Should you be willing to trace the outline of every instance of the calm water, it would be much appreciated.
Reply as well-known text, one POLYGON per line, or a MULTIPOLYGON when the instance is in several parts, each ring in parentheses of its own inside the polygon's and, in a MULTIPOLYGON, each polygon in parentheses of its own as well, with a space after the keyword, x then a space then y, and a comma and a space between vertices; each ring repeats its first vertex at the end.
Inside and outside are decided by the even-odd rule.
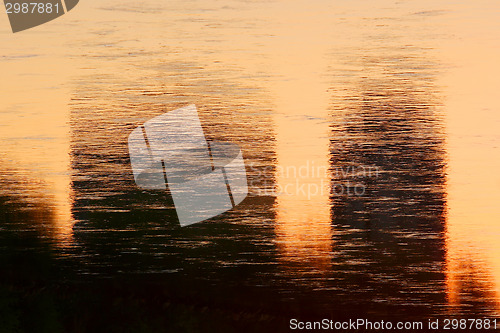
POLYGON ((498 208, 500 180, 498 91, 500 72, 500 6, 493 1, 457 2, 440 1, 394 2, 329 1, 107 1, 87 0, 61 19, 26 32, 12 34, 4 20, 1 28, 0 153, 0 251, 9 275, 46 265, 37 255, 50 252, 50 263, 60 280, 119 279, 155 283, 186 302, 200 299, 225 309, 242 306, 264 313, 293 314, 319 319, 323 316, 355 318, 370 315, 380 319, 395 317, 426 319, 435 316, 496 317, 500 312, 500 229, 498 208), (166 193, 142 191, 135 186, 128 156, 127 137, 133 129, 154 116, 191 103, 197 104, 206 137, 239 144, 246 160, 250 196, 238 207, 206 222, 181 229, 177 225, 174 206, 166 193))

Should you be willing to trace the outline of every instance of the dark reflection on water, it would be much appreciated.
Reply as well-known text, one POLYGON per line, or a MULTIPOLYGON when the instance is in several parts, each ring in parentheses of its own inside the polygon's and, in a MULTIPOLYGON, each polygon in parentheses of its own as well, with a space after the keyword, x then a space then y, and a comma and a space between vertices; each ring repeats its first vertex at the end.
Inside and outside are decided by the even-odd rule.
MULTIPOLYGON (((361 60, 371 75, 348 82, 353 88, 343 99, 332 103, 330 150, 330 163, 332 174, 331 218, 333 227, 331 262, 323 270, 284 272, 275 243, 273 198, 251 195, 238 207, 206 222, 181 229, 178 225, 173 204, 166 193, 139 190, 134 184, 126 147, 128 133, 144 121, 169 109, 183 105, 174 103, 163 105, 155 99, 125 111, 96 104, 98 91, 82 87, 72 108, 72 186, 74 194, 73 215, 77 222, 74 229, 75 255, 81 259, 80 274, 158 281, 161 287, 182 298, 195 298, 219 304, 240 304, 284 316, 290 313, 310 317, 325 315, 333 318, 350 317, 357 311, 371 316, 436 315, 445 305, 445 157, 442 124, 437 108, 439 100, 432 96, 433 66, 422 59, 402 55, 392 58, 366 58, 361 60), (345 191, 363 185, 363 193, 335 194, 339 184, 345 191), (387 70, 388 75, 377 75, 381 66, 387 70)), ((265 113, 238 113, 236 106, 224 104, 215 97, 200 108, 200 117, 209 138, 228 139, 241 145, 247 162, 251 192, 260 186, 263 170, 274 163, 273 155, 272 124, 265 113)), ((241 97, 239 88, 235 85, 220 88, 228 100, 248 99, 259 94, 258 90, 249 90, 241 97)), ((200 96, 208 96, 204 88, 190 86, 200 96)), ((261 104, 248 106, 258 111, 261 104)))
POLYGON ((120 274, 165 274, 165 282, 181 279, 193 282, 192 288, 197 288, 195 281, 202 280, 227 286, 270 284, 264 277, 274 266, 274 246, 272 242, 273 198, 257 197, 251 193, 245 201, 233 210, 206 222, 180 229, 172 201, 167 193, 141 190, 135 185, 128 155, 127 137, 134 128, 157 115, 196 102, 207 139, 232 141, 240 146, 246 159, 250 192, 265 185, 259 175, 267 171, 273 160, 273 142, 268 111, 261 105, 267 100, 257 88, 217 78, 228 74, 224 72, 203 73, 196 64, 160 63, 151 65, 152 70, 161 70, 162 74, 157 80, 157 86, 152 85, 134 92, 141 104, 117 108, 120 101, 108 96, 124 94, 121 90, 122 82, 115 84, 114 78, 103 78, 94 83, 83 80, 72 108, 72 166, 75 171, 71 181, 74 194, 73 215, 77 221, 74 236, 82 251, 83 262, 82 273, 99 274, 110 276, 120 274), (94 89, 101 83, 118 91, 106 93, 110 105, 102 105, 101 91, 94 89), (160 96, 165 93, 176 95, 184 103, 175 102, 176 98, 160 96), (193 78, 202 82, 193 85, 193 78), (218 94, 210 94, 213 89, 218 94))
MULTIPOLYGON (((390 307, 394 313, 412 310, 422 314, 435 314, 446 304, 445 240, 446 184, 443 124, 438 111, 439 100, 432 96, 432 64, 426 64, 424 59, 416 58, 415 53, 396 57, 368 56, 360 61, 370 73, 385 72, 386 74, 358 78, 349 83, 353 87, 335 112, 332 128, 331 151, 331 166, 334 173, 332 180, 332 220, 336 230, 334 239, 338 253, 336 267, 340 268, 336 279, 338 284, 350 292, 345 294, 352 302, 364 304, 376 308, 390 307)), ((391 55, 391 49, 384 53, 391 55)))

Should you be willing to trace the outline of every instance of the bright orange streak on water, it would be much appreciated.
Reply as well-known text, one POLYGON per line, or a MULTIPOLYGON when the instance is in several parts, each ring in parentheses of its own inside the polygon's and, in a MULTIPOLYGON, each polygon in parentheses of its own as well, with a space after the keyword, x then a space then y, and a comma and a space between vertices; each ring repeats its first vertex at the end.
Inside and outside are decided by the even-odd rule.
MULTIPOLYGON (((67 84, 67 62, 60 60, 56 67, 51 57, 20 58, 3 62, 1 68, 3 86, 0 90, 0 98, 3 110, 0 115, 2 151, 0 157, 3 173, 7 178, 2 180, 8 184, 3 187, 4 195, 10 196, 14 202, 19 201, 26 208, 32 207, 37 212, 46 212, 51 222, 45 231, 61 244, 71 243, 73 223, 71 213, 70 169, 69 114, 68 104, 70 93, 67 84), (7 179, 10 173, 4 170, 10 170, 15 179, 7 179)), ((31 36, 19 36, 15 42, 20 44, 29 43, 31 36)), ((35 223, 39 220, 34 212, 35 223)))
POLYGON ((498 4, 490 2, 481 2, 457 12, 449 27, 456 37, 444 43, 439 50, 442 54, 443 61, 454 64, 441 79, 446 99, 448 138, 448 196, 447 249, 448 279, 448 294, 449 304, 452 309, 461 306, 472 293, 484 293, 482 299, 485 308, 496 307, 497 315, 500 310, 500 211, 498 203, 500 184, 500 155, 498 151, 500 116, 499 110, 498 89, 500 85, 500 46, 499 39, 500 25, 495 17, 500 9, 498 4))
POLYGON ((275 43, 271 46, 270 55, 272 67, 279 79, 271 88, 271 94, 274 98, 275 108, 277 171, 276 177, 278 197, 276 203, 276 241, 285 266, 290 266, 289 273, 294 274, 295 269, 308 272, 316 271, 325 272, 330 268, 332 245, 332 233, 330 215, 328 170, 329 166, 329 128, 327 120, 327 110, 328 104, 327 83, 323 75, 327 67, 326 54, 328 45, 324 43, 325 33, 323 26, 329 17, 322 15, 307 1, 294 1, 287 4, 286 9, 280 8, 287 20, 278 22, 276 29, 272 32, 276 34, 275 43))

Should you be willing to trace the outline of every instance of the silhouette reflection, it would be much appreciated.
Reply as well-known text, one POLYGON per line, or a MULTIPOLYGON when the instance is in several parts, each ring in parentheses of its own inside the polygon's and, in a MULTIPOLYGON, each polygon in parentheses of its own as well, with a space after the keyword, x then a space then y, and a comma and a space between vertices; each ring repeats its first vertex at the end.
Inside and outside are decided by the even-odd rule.
POLYGON ((82 79, 77 86, 71 112, 72 125, 71 154, 73 171, 72 184, 74 195, 73 214, 76 220, 75 238, 82 248, 82 271, 105 276, 147 274, 167 275, 170 282, 184 276, 185 282, 202 281, 224 281, 224 285, 264 285, 262 278, 273 266, 273 243, 264 241, 272 234, 273 198, 257 196, 267 187, 272 187, 272 177, 262 179, 260 175, 272 173, 267 167, 273 163, 273 144, 269 113, 262 104, 267 100, 259 89, 245 86, 244 80, 217 80, 218 76, 225 77, 227 73, 212 72, 209 83, 197 64, 185 64, 175 61, 154 65, 153 69, 161 68, 159 77, 144 83, 144 88, 128 92, 134 104, 128 106, 121 101, 123 85, 130 80, 130 85, 134 85, 134 79, 127 76, 117 78, 100 76, 91 82, 82 79), (229 141, 240 146, 247 166, 249 197, 234 209, 201 223, 180 229, 170 192, 142 190, 134 182, 127 145, 129 135, 134 129, 154 117, 190 104, 196 104, 200 120, 207 140, 229 141), (104 98, 98 86, 106 86, 108 91, 104 98), (246 276, 241 272, 254 272, 246 276), (217 87, 210 83, 217 82, 217 87))
POLYGON ((444 186, 446 182, 443 125, 438 111, 439 99, 431 95, 433 78, 431 65, 411 54, 390 58, 391 50, 386 50, 387 56, 367 55, 360 61, 367 75, 348 83, 353 89, 339 100, 342 108, 333 114, 331 148, 332 194, 332 220, 335 227, 335 239, 338 255, 334 261, 339 270, 335 274, 335 278, 343 288, 350 290, 349 301, 370 308, 388 308, 393 315, 415 310, 414 315, 435 313, 445 302, 445 237, 446 195, 444 186))

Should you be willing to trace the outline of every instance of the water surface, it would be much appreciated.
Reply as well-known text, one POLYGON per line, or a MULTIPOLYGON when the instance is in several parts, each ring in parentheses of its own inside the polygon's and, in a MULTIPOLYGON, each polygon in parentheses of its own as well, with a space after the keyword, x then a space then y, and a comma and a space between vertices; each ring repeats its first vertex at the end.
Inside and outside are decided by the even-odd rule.
POLYGON ((488 1, 458 4, 445 1, 401 2, 381 1, 319 2, 169 1, 87 1, 59 20, 16 35, 3 27, 1 67, 2 77, 0 125, 0 218, 1 256, 10 275, 24 275, 24 265, 55 267, 57 279, 75 281, 119 279, 140 285, 149 283, 181 302, 215 306, 230 312, 240 308, 288 319, 292 314, 306 318, 357 318, 364 315, 382 319, 444 316, 497 317, 500 298, 500 257, 498 215, 498 132, 499 40, 498 5, 488 1), (250 195, 240 206, 207 222, 180 229, 173 205, 167 193, 141 190, 134 185, 127 148, 127 137, 134 128, 163 112, 196 103, 207 138, 238 143, 246 160, 250 195), (45 252, 50 253, 49 265, 37 255, 45 252))

